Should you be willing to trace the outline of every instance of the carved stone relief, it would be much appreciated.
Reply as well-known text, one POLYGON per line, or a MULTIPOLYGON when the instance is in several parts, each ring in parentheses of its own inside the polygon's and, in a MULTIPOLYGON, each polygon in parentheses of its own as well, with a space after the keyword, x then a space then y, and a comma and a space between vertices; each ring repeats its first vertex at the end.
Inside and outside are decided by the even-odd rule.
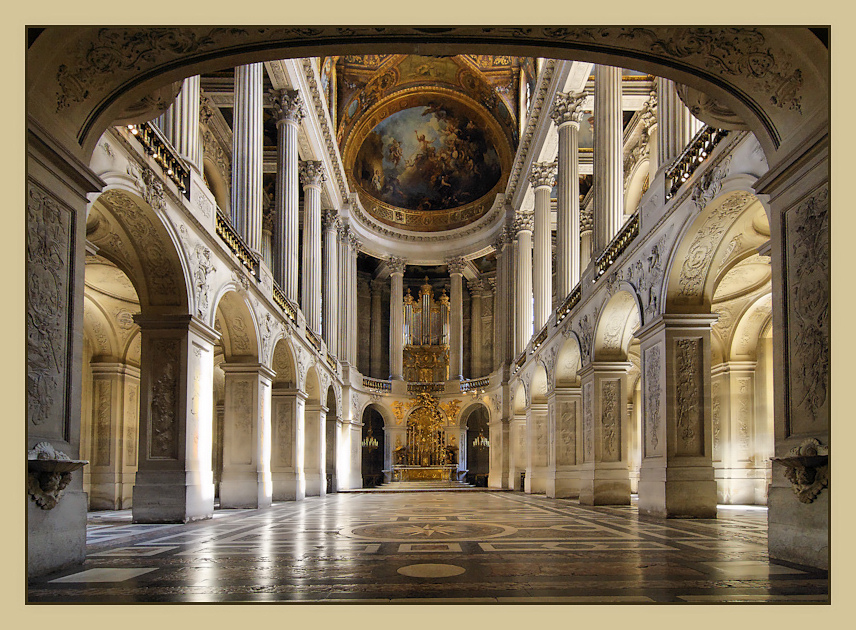
POLYGON ((572 465, 576 464, 576 459, 575 455, 576 443, 577 405, 576 401, 563 401, 559 402, 558 417, 557 419, 558 423, 557 431, 559 436, 557 454, 557 463, 561 465, 572 465))
POLYGON ((246 324, 241 316, 235 316, 232 320, 229 329, 229 336, 232 347, 232 353, 236 355, 247 355, 252 354, 251 345, 246 324))
POLYGON ((139 412, 138 393, 138 385, 132 385, 128 388, 127 409, 126 418, 128 422, 127 427, 125 444, 126 448, 125 459, 126 466, 137 466, 136 458, 138 447, 137 429, 139 412))
POLYGON ((280 464, 287 467, 292 467, 293 422, 291 405, 284 402, 279 404, 276 425, 276 442, 278 446, 279 458, 280 464))
POLYGON ((703 417, 700 409, 703 402, 701 397, 702 389, 702 339, 678 339, 675 343, 676 365, 676 391, 677 435, 676 454, 681 455, 703 455, 703 417))
MULTIPOLYGON (((69 314, 69 299, 71 266, 70 251, 72 240, 72 215, 70 211, 30 183, 28 191, 27 224, 27 410, 29 423, 38 427, 47 419, 66 419, 67 357, 67 341, 69 314)), ((58 438, 64 435, 64 426, 51 427, 51 434, 58 438)))
POLYGON ((594 460, 593 438, 594 429, 593 418, 593 383, 586 383, 583 387, 583 397, 584 401, 583 405, 584 413, 583 435, 584 443, 584 461, 589 462, 594 460))
POLYGON ((719 380, 714 380, 711 385, 712 393, 711 405, 712 419, 712 459, 717 462, 722 460, 721 447, 721 404, 720 395, 721 385, 719 380))
POLYGON ((203 318, 207 317, 210 308, 209 299, 209 293, 210 289, 208 281, 210 275, 216 272, 216 266, 213 264, 210 249, 198 243, 194 249, 193 258, 194 266, 193 275, 196 306, 197 315, 203 318))
POLYGON ((177 438, 177 429, 179 394, 179 353, 180 341, 176 339, 158 339, 151 342, 152 365, 151 372, 153 379, 151 399, 151 408, 149 454, 150 459, 176 458, 178 449, 177 438))
POLYGON ((692 202, 696 205, 697 210, 700 211, 713 199, 718 195, 722 187, 722 181, 728 174, 732 158, 730 154, 713 168, 705 171, 696 184, 693 190, 691 197, 692 202))
POLYGON ((602 384, 602 461, 620 461, 620 410, 618 398, 619 384, 618 380, 604 380, 602 384))
POLYGON ((583 365, 587 365, 591 359, 591 355, 593 336, 593 324, 590 320, 588 314, 584 314, 580 320, 578 326, 578 336, 581 348, 581 359, 583 365))
POLYGON ((785 291, 787 306, 788 384, 791 393, 787 432, 791 434, 821 429, 828 423, 829 408, 828 404, 830 321, 829 220, 828 188, 824 186, 794 209, 788 211, 785 218, 787 241, 790 245, 786 263, 787 285, 785 291))
POLYGON ((752 404, 754 396, 752 392, 750 378, 737 378, 738 390, 738 399, 737 422, 738 444, 739 448, 738 457, 741 461, 748 461, 751 456, 751 434, 752 404))
POLYGON ((105 379, 96 379, 94 383, 95 389, 94 395, 95 405, 92 427, 93 460, 92 464, 96 466, 110 466, 111 418, 111 397, 112 385, 110 381, 105 379))
POLYGON ((659 454, 659 438, 661 418, 661 383, 660 376, 662 371, 661 352, 659 344, 646 349, 644 356, 644 385, 645 397, 644 401, 645 411, 645 456, 659 454))

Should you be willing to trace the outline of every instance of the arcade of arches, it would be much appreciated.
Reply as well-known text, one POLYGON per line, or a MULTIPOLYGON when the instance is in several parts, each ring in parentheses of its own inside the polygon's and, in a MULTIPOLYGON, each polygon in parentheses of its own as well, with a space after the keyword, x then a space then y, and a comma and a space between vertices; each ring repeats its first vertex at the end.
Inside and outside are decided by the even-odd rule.
POLYGON ((337 28, 36 28, 28 50, 27 348, 28 568, 32 577, 80 565, 86 556, 86 512, 129 509, 134 523, 190 523, 229 508, 261 510, 279 502, 425 479, 574 500, 578 506, 629 506, 648 518, 715 519, 718 505, 766 506, 769 558, 825 570, 829 551, 829 362, 828 49, 808 28, 646 29, 451 28, 437 35, 405 27, 337 28), (355 36, 344 55, 339 42, 355 36))

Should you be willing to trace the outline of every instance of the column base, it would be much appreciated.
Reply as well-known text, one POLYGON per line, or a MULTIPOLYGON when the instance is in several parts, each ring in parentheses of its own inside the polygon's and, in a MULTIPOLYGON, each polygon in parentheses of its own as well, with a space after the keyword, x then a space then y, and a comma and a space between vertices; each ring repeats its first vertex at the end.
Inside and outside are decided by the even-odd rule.
POLYGON ((209 471, 201 473, 178 471, 159 472, 147 471, 137 473, 133 493, 133 503, 132 514, 134 523, 182 523, 213 518, 214 492, 213 473, 209 471))
POLYGON ((693 518, 716 519, 717 501, 716 485, 711 467, 646 468, 642 467, 639 483, 639 513, 664 518, 693 518))
POLYGON ((801 503, 791 487, 773 487, 770 490, 768 501, 768 546, 770 558, 792 562, 829 570, 829 490, 824 488, 812 503, 801 503))
POLYGON ((578 470, 559 470, 548 476, 546 484, 546 495, 550 498, 578 498, 580 494, 580 484, 581 486, 580 473, 578 470))
POLYGON ((312 473, 306 475, 305 486, 305 496, 325 496, 327 483, 325 474, 312 473))
POLYGON ((272 481, 273 493, 272 497, 273 501, 296 501, 304 499, 306 495, 306 487, 305 480, 302 473, 290 472, 273 472, 271 475, 272 481))
POLYGON ((232 508, 255 509, 269 507, 272 502, 272 493, 270 476, 255 472, 230 472, 224 471, 220 486, 220 509, 227 509, 232 508))
POLYGON ((493 473, 488 475, 488 487, 494 489, 501 489, 503 490, 512 488, 509 482, 509 476, 507 472, 503 473, 493 473))
POLYGON ((88 495, 90 510, 120 510, 132 507, 132 502, 134 482, 132 474, 127 475, 111 473, 95 473, 90 476, 90 483, 88 495))
POLYGON ((717 489, 717 499, 719 503, 725 504, 748 505, 766 505, 769 481, 769 474, 767 470, 758 468, 742 469, 719 468, 715 470, 717 489))
POLYGON ((548 472, 546 468, 538 468, 531 469, 526 471, 524 490, 527 494, 545 494, 547 490, 548 472))
POLYGON ((581 471, 579 501, 581 505, 630 505, 630 483, 627 469, 625 467, 620 469, 607 469, 595 468, 581 471))

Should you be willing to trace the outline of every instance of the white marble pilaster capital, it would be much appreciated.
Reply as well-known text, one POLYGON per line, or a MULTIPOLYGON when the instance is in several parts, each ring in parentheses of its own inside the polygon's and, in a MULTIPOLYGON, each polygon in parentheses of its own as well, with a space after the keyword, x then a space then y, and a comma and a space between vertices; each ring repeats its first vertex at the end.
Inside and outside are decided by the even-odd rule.
POLYGON ((563 93, 559 92, 556 97, 550 116, 556 126, 561 127, 565 125, 572 124, 579 128, 579 124, 584 116, 583 108, 583 104, 585 100, 585 94, 579 94, 563 93))
POLYGON ((319 161, 304 161, 299 163, 298 170, 301 183, 306 187, 320 187, 326 179, 326 174, 324 168, 323 163, 319 161))
POLYGON ((402 258, 398 257, 388 257, 387 264, 391 274, 404 274, 406 267, 406 260, 402 258))
POLYGON ((359 251, 362 248, 363 244, 356 236, 354 233, 350 233, 348 237, 349 242, 352 249, 355 253, 359 251))
POLYGON ((299 124, 305 116, 302 98, 297 90, 283 89, 278 90, 272 90, 270 93, 277 125, 288 122, 299 124))
POLYGON ((485 287, 485 283, 483 279, 479 278, 475 278, 475 279, 467 281, 467 288, 471 295, 481 295, 485 287))
POLYGON ((496 292, 497 283, 497 279, 494 277, 490 278, 487 278, 487 285, 488 285, 486 290, 490 292, 495 294, 496 292))
POLYGON ((534 212, 519 211, 515 216, 512 229, 515 234, 525 231, 532 232, 534 228, 534 212))
POLYGON ((589 210, 580 209, 580 232, 593 231, 593 212, 589 210))
POLYGON ((349 243, 350 235, 350 229, 348 225, 343 222, 340 222, 337 229, 339 240, 343 245, 347 245, 349 243))
POLYGON ((454 274, 462 275, 464 270, 466 266, 466 261, 461 257, 455 257, 457 258, 447 259, 446 262, 450 275, 456 275, 454 274))
POLYGON ((336 211, 332 210, 324 210, 322 213, 322 228, 326 231, 338 231, 341 225, 341 219, 336 211))
POLYGON ((555 182, 557 170, 557 160, 550 162, 537 162, 532 164, 532 168, 529 177, 529 181, 533 188, 552 188, 555 182))

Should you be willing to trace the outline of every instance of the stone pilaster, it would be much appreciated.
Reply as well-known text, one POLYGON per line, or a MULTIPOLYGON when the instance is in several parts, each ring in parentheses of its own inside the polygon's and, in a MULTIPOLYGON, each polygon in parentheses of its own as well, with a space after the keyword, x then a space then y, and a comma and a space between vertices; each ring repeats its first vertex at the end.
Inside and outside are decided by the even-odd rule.
POLYGON ((304 471, 306 483, 306 496, 326 496, 326 421, 327 409, 324 405, 317 403, 307 403, 305 407, 304 458, 304 471))
POLYGON ((465 267, 465 261, 459 258, 446 261, 451 279, 450 304, 450 365, 449 380, 463 380, 463 289, 462 285, 463 271, 465 267))
POLYGON ((511 448, 510 420, 498 417, 489 423, 490 460, 488 486, 495 489, 511 489, 511 481, 509 471, 511 448))
POLYGON ((304 468, 305 394, 297 390, 287 390, 273 389, 271 397, 271 426, 272 432, 271 461, 272 501, 301 500, 306 496, 306 482, 304 468))
POLYGON ((534 163, 530 175, 529 180, 535 192, 533 259, 534 329, 538 332, 546 323, 552 310, 552 244, 550 220, 550 194, 555 180, 556 162, 534 163))
POLYGON ((323 228, 324 240, 323 305, 323 334, 329 351, 336 357, 340 357, 340 349, 338 344, 339 324, 339 264, 338 229, 341 223, 339 218, 333 211, 325 213, 323 228))
POLYGON ((641 513, 667 517, 716 518, 716 485, 712 463, 711 381, 710 354, 710 326, 716 315, 666 315, 659 317, 636 333, 641 342, 643 407, 642 460, 639 483, 639 509, 641 513))
POLYGON ((629 432, 625 410, 627 383, 627 372, 632 364, 619 362, 591 362, 579 371, 582 384, 582 458, 580 470, 580 503, 584 505, 626 505, 630 503, 630 485, 628 469, 628 442, 629 432))
POLYGON ((532 215, 528 213, 520 213, 515 220, 514 227, 517 236, 516 241, 516 283, 514 296, 516 341, 514 351, 515 357, 523 351, 533 334, 532 293, 532 215))
POLYGON ((375 378, 383 378, 382 371, 383 354, 382 331, 382 299, 384 290, 385 282, 376 279, 372 281, 370 286, 371 294, 370 344, 371 346, 370 375, 375 378))
POLYGON ((595 65, 594 77, 594 174, 594 251, 597 255, 606 247, 621 228, 624 213, 623 194, 623 122, 621 98, 621 69, 616 67, 595 65))
POLYGON ((593 219, 592 212, 581 212, 580 217, 580 274, 588 267, 592 260, 593 240, 593 219))
POLYGON ((584 94, 574 95, 566 93, 559 93, 553 107, 551 117, 558 130, 557 184, 557 286, 559 303, 563 301, 580 280, 581 267, 580 250, 579 163, 578 135, 583 113, 584 94))
POLYGON ((582 459, 582 396, 580 387, 558 388, 548 394, 548 471, 546 483, 546 493, 548 497, 559 498, 578 497, 580 493, 580 463, 582 459))
POLYGON ((527 434, 526 445, 526 475, 524 488, 526 493, 536 493, 541 494, 546 492, 548 471, 547 467, 548 461, 548 450, 547 446, 548 440, 548 404, 544 402, 530 402, 526 410, 526 420, 525 429, 527 434))
POLYGON ((213 380, 214 346, 220 334, 194 317, 187 315, 176 316, 146 317, 138 315, 135 319, 141 329, 142 340, 141 357, 138 467, 133 493, 133 521, 140 523, 180 523, 212 517, 214 494, 212 462, 213 426, 213 380))
POLYGON ((390 372, 389 379, 394 380, 403 380, 403 335, 404 323, 403 300, 403 277, 407 263, 403 259, 394 257, 387 260, 390 271, 390 329, 389 333, 390 363, 390 372))
POLYGON ((221 367, 225 374, 225 402, 223 470, 220 486, 220 508, 258 508, 270 506, 272 501, 271 460, 271 381, 275 374, 265 366, 258 364, 223 363, 221 367))
POLYGON ((302 284, 302 308, 306 321, 306 325, 314 332, 320 335, 322 310, 321 295, 321 188, 325 178, 323 163, 316 161, 308 161, 300 164, 299 169, 300 178, 304 188, 303 249, 302 284))
POLYGON ((302 101, 298 91, 283 89, 271 93, 277 127, 277 170, 275 200, 275 248, 277 256, 273 275, 287 298, 296 304, 298 295, 298 271, 299 267, 298 250, 299 217, 298 198, 298 151, 297 140, 300 124, 304 116, 302 101))
POLYGON ((232 191, 232 222, 251 250, 257 253, 261 253, 262 211, 262 168, 263 150, 262 115, 263 63, 255 63, 235 67, 235 98, 233 120, 232 191))

